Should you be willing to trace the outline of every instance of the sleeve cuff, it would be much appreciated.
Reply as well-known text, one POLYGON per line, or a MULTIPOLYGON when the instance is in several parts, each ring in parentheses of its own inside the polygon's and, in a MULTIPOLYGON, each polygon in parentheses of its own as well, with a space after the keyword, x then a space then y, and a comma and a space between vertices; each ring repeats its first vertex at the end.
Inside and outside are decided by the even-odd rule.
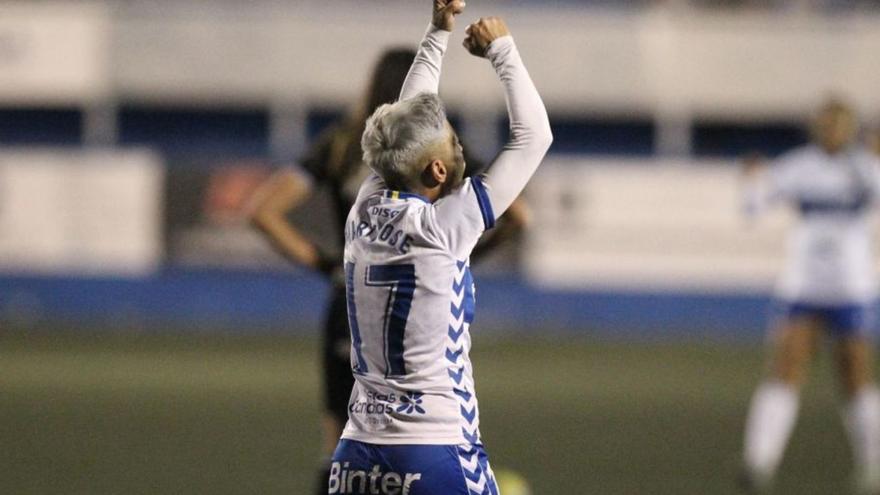
POLYGON ((488 46, 486 53, 487 58, 494 64, 507 56, 515 47, 514 41, 511 35, 507 35, 496 39, 488 46))
POLYGON ((433 25, 433 23, 429 23, 428 27, 425 34, 425 39, 431 39, 440 43, 445 47, 448 43, 451 32, 444 30, 438 28, 433 25))

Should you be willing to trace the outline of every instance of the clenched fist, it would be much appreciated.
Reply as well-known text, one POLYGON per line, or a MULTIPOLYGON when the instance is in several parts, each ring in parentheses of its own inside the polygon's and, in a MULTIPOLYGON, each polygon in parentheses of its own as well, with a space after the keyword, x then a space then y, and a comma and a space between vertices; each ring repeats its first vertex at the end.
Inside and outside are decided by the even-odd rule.
POLYGON ((455 17, 463 12, 465 5, 465 0, 433 0, 434 5, 432 23, 438 29, 449 31, 453 31, 455 17))
POLYGON ((473 55, 481 57, 485 57, 486 51, 490 44, 495 40, 501 37, 509 35, 510 33, 504 21, 498 17, 485 17, 480 19, 466 28, 466 37, 463 43, 464 47, 473 55))

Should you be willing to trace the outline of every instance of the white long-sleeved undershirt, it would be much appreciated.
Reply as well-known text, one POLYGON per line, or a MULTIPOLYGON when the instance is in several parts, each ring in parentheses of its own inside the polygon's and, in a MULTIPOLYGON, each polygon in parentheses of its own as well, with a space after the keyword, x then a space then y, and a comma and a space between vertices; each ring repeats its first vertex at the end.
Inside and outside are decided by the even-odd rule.
MULTIPOLYGON (((549 119, 542 100, 523 63, 512 37, 508 35, 494 40, 488 48, 486 55, 503 85, 510 123, 510 139, 485 172, 483 180, 496 217, 500 216, 522 191, 544 157, 552 141, 549 119)), ((451 33, 430 25, 420 45, 413 64, 402 87, 400 99, 405 100, 423 92, 438 93, 443 58, 451 33)))

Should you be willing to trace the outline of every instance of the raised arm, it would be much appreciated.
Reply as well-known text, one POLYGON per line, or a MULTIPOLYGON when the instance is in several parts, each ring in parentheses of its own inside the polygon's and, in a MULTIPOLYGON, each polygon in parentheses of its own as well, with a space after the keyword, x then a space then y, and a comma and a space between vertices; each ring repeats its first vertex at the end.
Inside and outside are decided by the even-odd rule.
POLYGON ((467 28, 464 45, 472 54, 485 57, 489 59, 503 85, 510 123, 510 139, 484 174, 483 183, 491 203, 493 213, 497 218, 507 209, 524 188, 544 157, 552 141, 552 135, 545 107, 521 59, 516 46, 504 22, 499 18, 482 18, 467 28))
POLYGON ((740 192, 741 210, 745 216, 751 219, 762 213, 766 210, 771 201, 771 196, 766 185, 766 179, 768 166, 765 159, 760 154, 751 154, 742 159, 740 179, 740 192))
POLYGON ((450 33, 454 27, 455 17, 462 12, 465 6, 465 2, 461 0, 434 0, 433 5, 433 14, 431 22, 420 45, 413 63, 402 87, 399 99, 404 100, 423 92, 438 93, 439 83, 442 65, 442 59, 446 51, 450 33))
MULTIPOLYGON (((442 59, 446 51, 450 33, 454 27, 455 17, 463 11, 466 3, 462 0, 434 0, 432 20, 421 42, 416 55, 401 89, 399 100, 411 98, 423 92, 438 93, 442 59)), ((371 173, 361 185, 358 195, 358 200, 385 187, 383 182, 375 173, 371 173)))

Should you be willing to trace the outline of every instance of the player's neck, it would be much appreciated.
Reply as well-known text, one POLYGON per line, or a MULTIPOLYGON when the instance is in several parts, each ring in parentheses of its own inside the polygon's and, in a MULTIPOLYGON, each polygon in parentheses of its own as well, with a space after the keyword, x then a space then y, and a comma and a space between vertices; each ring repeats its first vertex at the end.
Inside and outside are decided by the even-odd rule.
POLYGON ((848 145, 836 145, 832 146, 819 143, 819 148, 822 152, 831 157, 839 155, 844 153, 849 147, 848 145))

